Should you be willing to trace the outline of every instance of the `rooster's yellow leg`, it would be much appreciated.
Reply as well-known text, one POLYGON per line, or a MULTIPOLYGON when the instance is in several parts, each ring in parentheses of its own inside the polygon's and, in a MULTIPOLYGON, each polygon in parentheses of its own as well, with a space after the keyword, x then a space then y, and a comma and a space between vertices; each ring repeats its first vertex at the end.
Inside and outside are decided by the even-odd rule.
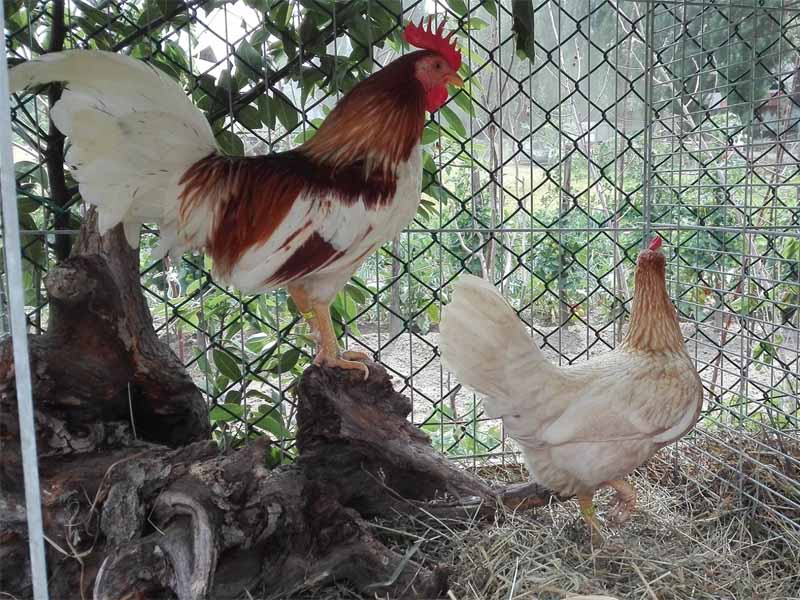
POLYGON ((590 529, 591 540, 592 546, 597 546, 602 545, 603 539, 597 518, 593 502, 593 494, 588 494, 584 495, 580 494, 577 497, 579 503, 581 515, 586 522, 590 529))
POLYGON ((365 380, 369 377, 369 370, 367 366, 357 360, 347 360, 351 358, 358 357, 367 358, 361 353, 347 352, 343 354, 343 358, 339 358, 339 348, 330 314, 329 305, 322 303, 313 303, 312 307, 319 331, 319 349, 313 363, 321 366, 334 367, 349 370, 357 370, 361 371, 365 380))
POLYGON ((312 301, 300 286, 290 285, 288 290, 301 314, 309 324, 316 339, 318 350, 313 362, 320 366, 333 367, 351 370, 360 370, 366 380, 369 374, 367 366, 357 361, 368 358, 366 354, 355 352, 345 352, 340 358, 338 344, 330 314, 329 304, 312 301))
POLYGON ((617 524, 622 524, 630 518, 631 514, 635 507, 637 495, 635 489, 628 483, 624 480, 610 480, 605 484, 616 490, 616 505, 614 510, 611 515, 611 519, 617 524))

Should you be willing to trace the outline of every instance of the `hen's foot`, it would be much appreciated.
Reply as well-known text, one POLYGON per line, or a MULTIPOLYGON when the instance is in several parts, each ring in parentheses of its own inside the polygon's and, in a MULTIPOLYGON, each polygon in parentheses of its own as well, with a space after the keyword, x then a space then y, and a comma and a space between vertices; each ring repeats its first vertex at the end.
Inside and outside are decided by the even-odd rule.
POLYGON ((603 545, 604 540, 596 514, 595 508, 593 504, 593 495, 577 495, 578 500, 582 517, 590 529, 591 546, 596 547, 603 545))
POLYGON ((616 490, 614 507, 608 518, 616 525, 621 525, 628 521, 636 505, 636 499, 637 495, 635 489, 624 480, 613 480, 608 482, 608 485, 616 490))

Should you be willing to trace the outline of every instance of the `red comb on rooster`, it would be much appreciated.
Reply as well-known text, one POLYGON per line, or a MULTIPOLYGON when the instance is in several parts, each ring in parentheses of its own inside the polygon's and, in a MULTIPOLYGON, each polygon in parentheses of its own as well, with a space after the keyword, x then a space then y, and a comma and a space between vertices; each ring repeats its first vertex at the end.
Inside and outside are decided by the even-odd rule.
POLYGON ((446 36, 442 36, 444 28, 444 21, 442 21, 434 33, 432 28, 433 18, 431 15, 428 20, 428 30, 424 29, 422 19, 419 25, 409 22, 404 31, 404 37, 407 42, 413 46, 422 49, 430 50, 436 52, 445 58, 450 66, 454 71, 458 71, 461 65, 461 55, 456 46, 455 41, 451 41, 456 31, 454 30, 446 36))

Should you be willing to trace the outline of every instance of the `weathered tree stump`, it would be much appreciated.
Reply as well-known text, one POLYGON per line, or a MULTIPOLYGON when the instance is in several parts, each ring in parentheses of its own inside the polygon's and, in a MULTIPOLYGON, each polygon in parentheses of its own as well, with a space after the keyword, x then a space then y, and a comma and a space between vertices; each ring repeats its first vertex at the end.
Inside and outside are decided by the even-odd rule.
MULTIPOLYGON (((291 592, 344 580, 369 597, 430 598, 444 594, 447 574, 444 569, 421 565, 388 549, 372 534, 367 519, 399 511, 471 516, 494 513, 497 498, 486 484, 468 472, 458 469, 432 448, 426 435, 407 421, 411 402, 394 390, 384 368, 370 363, 370 377, 365 383, 342 371, 309 367, 297 385, 299 458, 295 463, 270 470, 266 466, 267 439, 239 450, 223 452, 211 440, 204 401, 170 348, 156 337, 139 285, 136 257, 117 230, 102 239, 88 226, 70 258, 47 276, 52 309, 48 333, 30 339, 51 598, 84 600, 240 598, 246 589, 255 598, 288 596, 291 592)), ((0 589, 22 599, 31 595, 11 347, 8 339, 0 345, 0 437, 3 453, 0 468, 0 589)))

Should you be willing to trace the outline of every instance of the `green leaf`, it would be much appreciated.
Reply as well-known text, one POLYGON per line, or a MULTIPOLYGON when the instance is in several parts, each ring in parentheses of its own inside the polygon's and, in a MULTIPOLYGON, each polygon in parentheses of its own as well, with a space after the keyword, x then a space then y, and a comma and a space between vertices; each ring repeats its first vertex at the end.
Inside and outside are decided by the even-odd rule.
POLYGON ((365 47, 369 47, 371 40, 371 33, 369 24, 360 14, 356 14, 349 22, 349 31, 350 37, 365 47))
POLYGON ((226 393, 225 399, 225 404, 241 404, 242 395, 239 390, 231 390, 226 393))
POLYGON ((241 377, 241 373, 236 360, 229 352, 219 348, 213 348, 213 359, 214 363, 221 373, 227 377, 232 381, 238 381, 241 377))
POLYGON ((288 437, 288 432, 283 422, 283 418, 277 410, 270 409, 269 414, 255 414, 251 420, 251 425, 268 432, 272 434, 276 439, 280 439, 288 437))
POLYGON ((209 413, 209 417, 212 423, 219 422, 229 422, 238 420, 242 418, 244 414, 244 406, 240 404, 224 404, 220 405, 215 405, 209 413))
MULTIPOLYGON (((109 22, 109 15, 102 11, 81 0, 73 0, 74 3, 80 10, 89 22, 93 25, 103 27, 109 22)), ((152 10, 158 10, 155 5, 151 5, 148 7, 152 10)))
POLYGON ((140 14, 136 22, 137 26, 143 29, 147 29, 150 23, 162 17, 162 13, 160 8, 156 2, 151 0, 144 3, 140 14))
POLYGON ((148 62, 152 65, 158 68, 174 79, 180 79, 181 72, 173 63, 162 60, 161 59, 151 58, 148 62))
POLYGON ((259 116, 264 125, 271 130, 275 129, 276 119, 276 114, 272 107, 269 96, 265 94, 259 97, 257 101, 259 116))
POLYGON ((244 146, 242 140, 233 133, 228 130, 220 130, 215 137, 220 147, 227 155, 234 156, 242 156, 244 153, 244 146))
POLYGON ((167 58, 184 72, 189 73, 191 72, 189 65, 188 59, 184 50, 180 45, 172 41, 167 41, 164 45, 164 53, 167 57, 167 58))
POLYGON ((461 27, 464 29, 470 31, 477 31, 486 28, 490 24, 482 19, 476 17, 472 17, 461 27))
POLYGON ((262 123, 258 109, 250 105, 246 105, 239 110, 236 114, 236 120, 249 129, 254 130, 261 128, 262 123))
POLYGON ((253 81, 259 81, 263 75, 263 58, 258 50, 257 50, 245 39, 240 44, 235 53, 235 63, 242 73, 249 79, 253 81))
POLYGON ((259 332, 248 337, 245 343, 248 350, 259 354, 267 344, 275 339, 275 335, 273 333, 259 332))
POLYGON ((293 130, 297 125, 299 121, 299 114, 287 97, 277 91, 271 101, 271 107, 278 119, 287 131, 293 130))
POLYGON ((32 199, 19 196, 18 199, 18 210, 20 214, 25 214, 29 215, 39 209, 42 205, 38 202, 32 199))
POLYGON ((17 13, 22 6, 24 0, 4 0, 4 13, 7 20, 17 13))
MULTIPOLYGON (((497 16, 497 6, 495 0, 483 0, 479 5, 491 15, 495 17, 497 16)), ((514 4, 521 3, 521 1, 515 1, 514 4)), ((529 5, 531 0, 528 0, 529 5)))
POLYGON ((454 102, 465 112, 470 116, 474 116, 474 108, 472 99, 465 91, 461 90, 453 97, 454 102))
MULTIPOLYGON (((26 260, 23 263, 25 267, 40 271, 46 267, 46 251, 44 241, 44 237, 36 234, 21 234, 21 240, 22 254, 26 260)), ((22 230, 33 230, 37 229, 36 223, 30 214, 19 213, 19 225, 22 230)))
POLYGON ((273 372, 276 374, 284 373, 291 370, 299 360, 300 356, 300 351, 295 348, 291 348, 282 354, 273 372))
POLYGON ((426 145, 438 140, 441 134, 441 130, 437 124, 432 122, 428 124, 423 132, 422 139, 422 144, 426 145))
POLYGON ((356 303, 360 305, 365 303, 367 298, 364 292, 359 287, 348 282, 345 287, 346 292, 356 303))
POLYGON ((226 94, 229 94, 238 91, 238 89, 235 78, 232 77, 229 69, 223 69, 220 74, 217 83, 218 87, 225 91, 226 94))
POLYGON ((309 127, 304 130, 294 137, 293 143, 296 145, 300 145, 314 136, 316 132, 316 129, 309 127))
POLYGON ((427 307, 426 311, 430 320, 432 324, 439 324, 441 317, 439 304, 433 303, 427 307))
POLYGON ((245 395, 247 398, 253 397, 269 401, 273 401, 272 397, 258 390, 252 389, 248 389, 245 395))
POLYGON ((512 29, 516 42, 516 50, 519 55, 533 61, 535 57, 534 32, 534 10, 532 1, 521 1, 512 3, 512 14, 513 18, 512 29))
POLYGON ((463 16, 468 10, 464 0, 446 0, 451 9, 459 15, 459 16, 463 16))
POLYGON ((448 106, 442 106, 440 109, 441 113, 444 117, 454 132, 462 139, 466 137, 466 129, 457 114, 448 106))
POLYGON ((285 1, 287 2, 282 2, 272 8, 270 12, 270 19, 278 29, 285 29, 289 24, 291 15, 290 11, 291 7, 291 2, 285 1))

